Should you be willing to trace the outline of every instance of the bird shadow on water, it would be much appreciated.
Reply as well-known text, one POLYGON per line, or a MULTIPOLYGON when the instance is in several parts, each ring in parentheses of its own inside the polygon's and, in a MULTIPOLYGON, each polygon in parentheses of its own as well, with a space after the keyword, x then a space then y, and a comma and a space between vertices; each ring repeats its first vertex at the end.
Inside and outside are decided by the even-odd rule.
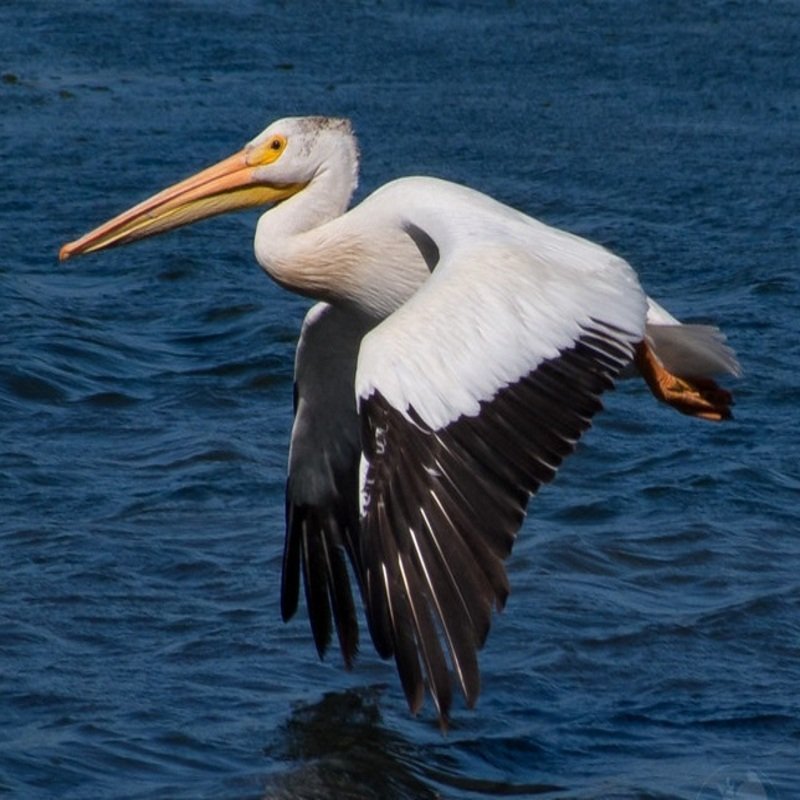
POLYGON ((417 747, 383 725, 379 705, 380 687, 368 687, 363 689, 328 693, 318 702, 297 704, 288 719, 279 730, 279 739, 265 749, 265 755, 288 768, 272 778, 264 795, 271 800, 307 800, 336 797, 345 800, 368 800, 372 798, 436 798, 442 796, 426 784, 418 774, 414 763, 421 757, 417 747))
POLYGON ((415 741, 384 724, 380 708, 381 685, 328 693, 315 703, 298 703, 280 728, 275 742, 265 747, 265 755, 279 766, 268 780, 263 797, 268 800, 318 800, 332 798, 339 800, 443 800, 456 797, 519 796, 552 797, 563 788, 542 783, 511 783, 469 775, 473 740, 458 742, 436 732, 434 741, 427 733, 415 741))

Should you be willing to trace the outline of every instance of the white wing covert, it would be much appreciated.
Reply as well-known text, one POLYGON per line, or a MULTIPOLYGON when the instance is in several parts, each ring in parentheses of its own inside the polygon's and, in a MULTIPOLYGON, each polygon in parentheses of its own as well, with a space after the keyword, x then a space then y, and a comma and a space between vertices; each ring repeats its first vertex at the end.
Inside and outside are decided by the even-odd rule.
POLYGON ((362 430, 360 557, 364 595, 371 635, 381 656, 394 656, 410 708, 416 712, 424 699, 425 678, 444 725, 451 705, 451 680, 442 642, 468 705, 475 703, 479 690, 477 655, 488 633, 493 605, 501 609, 509 592, 504 566, 532 493, 552 477, 601 406, 599 398, 631 360, 635 344, 644 336, 645 298, 628 265, 597 247, 597 264, 569 266, 568 247, 562 264, 536 257, 520 247, 483 243, 479 239, 445 252, 427 283, 403 306, 364 337, 355 376, 362 430))

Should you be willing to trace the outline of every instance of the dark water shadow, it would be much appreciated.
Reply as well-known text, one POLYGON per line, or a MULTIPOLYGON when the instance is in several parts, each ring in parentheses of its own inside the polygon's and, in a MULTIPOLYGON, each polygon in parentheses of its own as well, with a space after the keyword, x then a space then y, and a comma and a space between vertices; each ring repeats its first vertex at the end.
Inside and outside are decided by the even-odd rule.
POLYGON ((410 740, 383 722, 379 703, 384 687, 374 686, 327 694, 316 703, 297 705, 279 731, 278 741, 265 749, 265 754, 281 768, 270 777, 264 796, 270 800, 317 800, 323 798, 342 800, 441 800, 460 797, 553 797, 563 792, 564 787, 541 782, 497 780, 473 774, 484 772, 486 767, 484 749, 502 748, 505 758, 519 757, 520 744, 498 741, 444 736, 436 729, 421 728, 419 739, 410 740))
POLYGON ((406 740, 383 725, 379 705, 380 686, 327 694, 318 703, 297 705, 279 731, 279 741, 265 749, 266 755, 286 768, 271 779, 264 796, 272 800, 315 800, 323 798, 339 798, 343 800, 368 800, 441 798, 442 794, 428 786, 419 774, 420 747, 406 740))

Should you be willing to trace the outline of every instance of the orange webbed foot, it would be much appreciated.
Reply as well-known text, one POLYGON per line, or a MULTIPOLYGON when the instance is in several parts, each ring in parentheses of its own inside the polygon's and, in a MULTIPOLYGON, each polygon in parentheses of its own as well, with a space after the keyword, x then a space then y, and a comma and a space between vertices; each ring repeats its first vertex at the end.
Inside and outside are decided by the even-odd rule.
POLYGON ((696 377, 678 376, 668 371, 663 365, 645 339, 644 340, 637 345, 635 356, 635 364, 654 395, 683 414, 712 421, 721 421, 732 417, 731 407, 733 403, 733 395, 708 377, 696 377))

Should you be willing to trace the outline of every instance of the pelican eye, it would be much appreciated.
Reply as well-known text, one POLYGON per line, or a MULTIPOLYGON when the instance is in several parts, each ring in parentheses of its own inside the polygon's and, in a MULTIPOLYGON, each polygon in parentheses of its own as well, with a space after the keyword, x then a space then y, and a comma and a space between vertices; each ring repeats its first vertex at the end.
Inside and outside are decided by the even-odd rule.
POLYGON ((286 147, 287 139, 283 136, 277 134, 260 144, 254 153, 254 161, 261 165, 265 165, 275 162, 282 154, 286 147))

